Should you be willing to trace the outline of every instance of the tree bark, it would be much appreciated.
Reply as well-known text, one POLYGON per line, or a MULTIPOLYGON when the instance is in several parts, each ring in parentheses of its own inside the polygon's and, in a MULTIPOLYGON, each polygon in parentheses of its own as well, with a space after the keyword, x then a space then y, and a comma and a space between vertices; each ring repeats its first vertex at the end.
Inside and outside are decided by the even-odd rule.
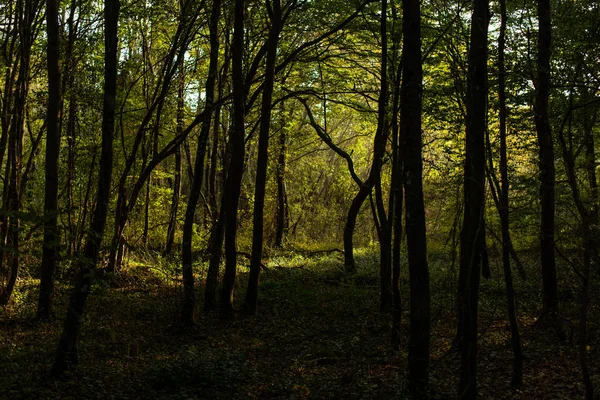
POLYGON ((464 174, 464 214, 460 245, 459 300, 459 334, 458 338, 462 355, 461 360, 459 396, 464 399, 475 399, 477 395, 477 351, 478 299, 481 270, 481 259, 484 243, 485 141, 487 104, 487 41, 489 17, 489 7, 488 0, 475 0, 471 24, 471 34, 468 61, 466 137, 466 154, 464 174))
POLYGON ((280 0, 273 0, 270 7, 271 21, 271 27, 268 39, 264 82, 262 98, 261 119, 259 135, 256 178, 255 187, 252 245, 252 252, 247 290, 244 302, 244 311, 251 315, 256 313, 258 297, 258 285, 262 258, 264 231, 264 206, 267 175, 269 135, 271 121, 272 101, 275 76, 275 67, 277 55, 277 49, 281 28, 281 7, 280 0))
POLYGON ((231 318, 233 314, 233 294, 237 265, 237 251, 236 246, 238 203, 241 190, 241 182, 244 170, 245 150, 245 101, 246 97, 243 72, 244 40, 244 24, 245 0, 235 0, 234 29, 232 47, 232 73, 233 95, 233 129, 230 139, 230 152, 228 173, 223 196, 225 197, 224 211, 226 215, 225 222, 225 255, 226 259, 220 300, 221 314, 224 318, 231 318))
POLYGON ((206 99, 202 126, 197 145, 193 182, 186 210, 183 229, 182 250, 182 261, 184 288, 184 296, 181 319, 183 324, 195 324, 194 315, 196 299, 194 285, 194 279, 192 265, 192 240, 194 219, 196 208, 200 195, 204 173, 204 165, 207 142, 211 127, 211 120, 213 112, 215 86, 218 70, 218 60, 219 48, 218 25, 221 9, 221 0, 213 0, 210 23, 210 37, 211 47, 208 77, 206 83, 206 99))
POLYGON ((115 110, 116 103, 118 36, 117 30, 120 5, 119 0, 105 0, 105 57, 104 90, 102 125, 102 144, 96 206, 90 228, 88 232, 83 258, 80 262, 80 270, 76 284, 71 294, 69 305, 52 372, 59 376, 69 369, 73 368, 78 364, 77 347, 77 341, 87 298, 90 292, 93 276, 104 231, 108 209, 112 173, 113 151, 112 147, 114 132, 115 110))
POLYGON ((551 11, 550 0, 538 0, 538 19, 539 23, 538 42, 537 77, 534 110, 539 150, 540 188, 541 216, 540 243, 543 289, 543 305, 540 320, 555 324, 558 314, 558 295, 555 260, 554 245, 555 205, 555 174, 553 142, 548 110, 550 81, 551 25, 551 11))
MULTIPOLYGON (((275 242, 274 244, 276 248, 283 248, 283 244, 288 232, 289 224, 287 201, 286 183, 285 179, 286 165, 287 139, 286 123, 284 120, 279 136, 279 151, 276 174, 277 188, 277 203, 276 226, 275 242)), ((281 115, 284 116, 284 106, 282 101, 282 110, 281 115)))
POLYGON ((505 90, 506 84, 505 51, 505 40, 507 21, 506 0, 500 0, 500 6, 501 22, 498 43, 498 84, 499 114, 500 158, 501 189, 500 194, 500 213, 502 237, 502 252, 503 268, 507 293, 507 307, 511 333, 511 345, 513 352, 513 367, 511 385, 519 388, 523 382, 523 356, 516 308, 515 293, 510 262, 510 241, 508 163, 507 152, 507 130, 506 123, 507 111, 505 90))
POLYGON ((415 398, 428 398, 430 343, 430 307, 429 274, 427 255, 425 214, 422 181, 422 145, 421 122, 422 75, 420 22, 420 0, 403 0, 403 74, 400 104, 400 135, 405 141, 404 189, 405 187, 407 248, 410 280, 410 324, 408 349, 409 383, 409 390, 415 398))
POLYGON ((58 211, 58 195, 60 136, 60 126, 59 122, 62 98, 61 93, 61 74, 59 65, 60 59, 60 39, 58 15, 58 0, 46 0, 46 9, 48 45, 47 52, 48 86, 46 154, 45 166, 44 233, 40 281, 40 291, 37 314, 39 318, 46 319, 50 317, 52 310, 52 299, 54 288, 54 273, 58 260, 60 240, 57 223, 58 211))

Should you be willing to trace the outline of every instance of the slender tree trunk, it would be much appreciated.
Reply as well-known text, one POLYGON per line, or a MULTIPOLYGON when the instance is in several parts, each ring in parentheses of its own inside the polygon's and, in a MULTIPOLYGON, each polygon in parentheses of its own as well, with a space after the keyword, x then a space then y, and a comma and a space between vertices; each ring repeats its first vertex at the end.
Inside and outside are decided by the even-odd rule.
POLYGON ((75 215, 75 202, 73 190, 75 179, 76 136, 77 100, 75 85, 75 72, 76 62, 73 56, 73 51, 75 40, 75 33, 78 26, 75 22, 74 18, 78 5, 77 0, 72 0, 70 6, 69 17, 67 23, 69 31, 68 38, 66 45, 63 78, 63 84, 64 96, 69 95, 69 102, 66 132, 67 144, 67 169, 66 190, 67 202, 66 209, 68 229, 67 246, 67 255, 72 256, 77 252, 77 218, 75 215))
POLYGON ((595 170, 596 166, 593 133, 593 123, 589 126, 584 126, 585 168, 590 190, 591 200, 589 206, 582 196, 576 172, 576 157, 573 147, 572 123, 573 119, 573 89, 571 89, 570 100, 571 106, 567 117, 569 122, 568 133, 568 138, 564 138, 564 124, 559 131, 559 142, 561 146, 568 182, 571 189, 573 200, 580 216, 583 247, 583 264, 579 276, 582 282, 580 298, 579 333, 579 353, 582 376, 585 389, 585 399, 594 400, 594 388, 587 359, 588 329, 587 324, 590 299, 589 293, 590 277, 590 269, 593 255, 597 247, 593 231, 598 223, 598 212, 597 203, 598 187, 595 170))
POLYGON ((19 34, 20 44, 18 53, 18 74, 15 86, 13 109, 7 136, 7 152, 6 175, 4 195, 4 212, 1 236, 4 247, 12 250, 7 255, 4 250, 0 250, 0 268, 6 257, 6 263, 8 270, 8 281, 6 286, 0 294, 0 305, 8 304, 15 286, 19 268, 19 249, 20 223, 18 214, 20 210, 22 183, 21 179, 23 140, 25 128, 27 100, 29 90, 31 55, 31 47, 35 38, 34 31, 41 3, 34 1, 26 0, 17 2, 16 6, 17 10, 16 25, 19 34))
POLYGON ((210 256, 205 288, 205 294, 204 311, 212 311, 216 308, 217 304, 218 278, 219 274, 219 268, 221 261, 221 253, 223 244, 225 224, 225 211, 226 202, 224 197, 222 195, 221 200, 220 209, 218 217, 212 229, 209 245, 209 254, 210 256))
POLYGON ((267 174, 269 134, 271 121, 272 101, 275 73, 275 67, 279 37, 281 29, 281 7, 280 0, 273 0, 270 7, 272 11, 271 28, 269 35, 264 84, 262 98, 261 119, 259 135, 256 181, 255 187, 252 250, 247 290, 244 302, 245 313, 252 314, 256 313, 258 297, 258 287, 262 256, 264 231, 264 208, 267 174))
MULTIPOLYGON (((286 165, 287 139, 287 134, 285 125, 286 121, 283 121, 279 137, 279 151, 276 174, 277 188, 277 206, 276 223, 275 246, 277 248, 283 248, 284 239, 287 235, 289 221, 288 217, 287 198, 285 177, 286 165)), ((282 102, 282 109, 281 114, 283 119, 284 111, 284 106, 282 102)))
POLYGON ((182 162, 181 151, 179 147, 175 154, 174 180, 172 189, 173 191, 171 203, 171 209, 167 234, 167 239, 164 254, 167 255, 171 255, 173 247, 175 235, 177 228, 177 220, 179 205, 179 199, 181 195, 181 182, 182 162))
POLYGON ((540 242, 543 288, 543 306, 540 320, 555 324, 558 313, 558 295, 554 247, 555 203, 555 174, 553 142, 548 109, 550 82, 551 23, 551 13, 550 0, 538 0, 538 17, 539 21, 537 70, 536 99, 534 106, 535 121, 539 147, 541 221, 540 242))
MULTIPOLYGON (((380 259, 380 311, 389 313, 392 309, 392 287, 391 252, 391 228, 388 222, 388 217, 384 206, 384 202, 381 178, 381 166, 373 170, 375 186, 375 202, 379 223, 380 259)), ((381 60, 381 84, 378 106, 378 135, 382 137, 383 143, 379 144, 378 157, 382 158, 387 144, 388 128, 388 119, 387 114, 388 110, 389 92, 387 74, 388 76, 388 49, 387 26, 387 13, 388 5, 387 0, 382 0, 382 8, 380 24, 381 45, 382 49, 381 60)))
POLYGON ((477 355, 478 299, 481 270, 481 259, 484 243, 485 138, 487 105, 487 43, 489 11, 488 0, 475 0, 472 18, 470 45, 468 60, 466 138, 466 154, 464 176, 464 213, 460 247, 460 273, 459 280, 463 286, 458 294, 462 307, 459 312, 463 336, 458 338, 461 343, 462 352, 459 391, 459 396, 464 399, 475 399, 477 395, 477 355))
POLYGON ((44 230, 44 234, 40 281, 40 292, 38 306, 38 317, 45 319, 49 318, 52 311, 52 297, 54 289, 54 273, 58 261, 60 238, 57 225, 58 209, 58 186, 60 139, 60 126, 59 122, 61 106, 61 75, 59 66, 60 58, 60 39, 58 15, 58 0, 46 0, 47 31, 48 39, 47 58, 48 80, 47 128, 45 169, 44 230))
MULTIPOLYGON (((225 200, 224 195, 221 195, 218 213, 216 212, 211 232, 208 249, 209 255, 209 266, 207 272, 205 288, 204 311, 213 311, 217 306, 217 300, 219 269, 221 262, 221 255, 224 237, 225 211, 225 200)), ((224 91, 225 82, 230 64, 229 51, 229 34, 227 34, 225 44, 225 58, 221 78, 219 85, 219 95, 221 99, 224 91)), ((226 180, 226 173, 228 168, 227 151, 222 152, 222 173, 220 176, 223 187, 226 180)), ((212 173, 215 175, 214 180, 217 181, 217 173, 216 169, 217 161, 218 137, 213 144, 214 148, 213 158, 211 164, 212 173)), ((231 135, 233 132, 230 127, 224 133, 231 135)), ((227 142, 224 137, 223 143, 227 142)), ((214 210, 218 209, 215 205, 214 210)), ((215 195, 217 191, 215 186, 215 195)), ((218 134, 217 130, 214 134, 218 134)), ((219 123, 222 121, 215 121, 219 123)))
POLYGON ((233 316, 233 294, 237 265, 237 250, 236 246, 238 203, 240 195, 245 156, 245 95, 243 70, 242 66, 244 51, 244 24, 245 0, 235 0, 234 29, 232 48, 232 73, 233 95, 233 130, 230 140, 230 146, 229 169, 224 191, 225 203, 224 211, 226 215, 225 222, 225 255, 226 259, 220 300, 222 317, 229 318, 233 316))
POLYGON ((182 257, 184 288, 184 296, 181 319, 183 324, 194 324, 194 314, 196 299, 194 287, 194 279, 192 265, 192 242, 194 218, 197 205, 200 195, 204 173, 204 165, 207 141, 210 131, 213 111, 215 86, 218 70, 218 60, 219 48, 218 25, 221 9, 221 0, 213 0, 210 23, 210 37, 211 47, 208 77, 206 83, 206 99, 202 126, 198 141, 194 170, 194 176, 186 211, 183 229, 182 250, 182 257))
POLYGON ((400 95, 400 78, 401 68, 398 68, 398 73, 396 79, 396 92, 394 96, 394 116, 392 125, 393 139, 392 187, 391 191, 393 195, 390 199, 390 203, 392 230, 392 298, 392 344, 394 348, 398 348, 401 341, 401 337, 400 333, 402 314, 402 300, 400 290, 400 279, 401 263, 400 254, 401 250, 402 228, 403 204, 404 192, 403 188, 404 158, 404 154, 405 148, 404 143, 400 141, 399 134, 398 116, 400 95))
POLYGON ((77 349, 77 341, 87 298, 90 292, 93 276, 104 231, 108 209, 112 173, 114 124, 115 120, 118 41, 117 30, 120 4, 119 0, 105 0, 105 55, 104 94, 102 124, 102 145, 96 206, 86 242, 83 258, 80 263, 80 270, 77 282, 72 292, 62 334, 60 340, 53 369, 54 375, 61 375, 67 370, 75 367, 78 362, 77 349))
POLYGON ((503 268, 507 292, 507 306, 511 332, 511 345, 513 352, 513 367, 511 385, 519 388, 523 382, 523 356, 516 308, 515 293, 510 261, 509 198, 508 168, 507 147, 507 133, 506 122, 507 112, 505 86, 506 75, 505 62, 505 38, 507 22, 506 1, 500 0, 501 23, 498 44, 498 82, 499 88, 498 96, 499 102, 500 166, 501 181, 500 202, 500 213, 502 237, 502 252, 503 268))
POLYGON ((420 18, 420 0, 403 0, 403 74, 400 104, 400 134, 405 142, 404 182, 406 202, 406 223, 407 247, 410 281, 410 313, 409 350, 408 360, 409 366, 409 390, 415 398, 427 398, 429 379, 430 308, 429 273, 427 255, 425 213, 422 183, 422 155, 421 113, 422 81, 420 18))

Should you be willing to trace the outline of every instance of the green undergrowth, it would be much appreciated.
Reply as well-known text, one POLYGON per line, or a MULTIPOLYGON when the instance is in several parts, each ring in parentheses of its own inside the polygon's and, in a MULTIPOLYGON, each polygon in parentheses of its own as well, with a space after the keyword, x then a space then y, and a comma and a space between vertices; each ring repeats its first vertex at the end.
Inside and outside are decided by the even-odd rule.
MULTIPOLYGON (((401 282, 403 297, 403 344, 398 352, 390 349, 390 316, 378 312, 379 286, 378 252, 376 248, 357 249, 357 273, 348 275, 344 270, 342 253, 330 249, 304 248, 284 251, 268 250, 263 261, 258 314, 250 318, 238 313, 233 321, 222 321, 217 314, 198 312, 196 327, 183 330, 176 324, 183 291, 178 262, 149 253, 131 256, 122 271, 109 279, 96 281, 89 301, 79 342, 80 364, 76 372, 61 380, 54 380, 49 374, 62 325, 70 283, 66 279, 58 283, 56 294, 57 320, 40 324, 34 318, 38 282, 32 277, 21 278, 13 300, 0 315, 0 399, 135 399, 396 399, 404 397, 407 372, 407 344, 409 309, 407 268, 403 262, 401 282)), ((536 329, 535 319, 540 299, 535 265, 527 263, 528 281, 516 278, 523 343, 527 356, 525 367, 525 386, 519 391, 510 389, 511 354, 506 320, 504 285, 499 263, 492 253, 492 279, 482 281, 480 309, 480 391, 483 399, 582 398, 577 356, 576 315, 576 282, 566 273, 560 276, 568 340, 560 344, 554 336, 536 329)), ((430 256, 432 306, 431 361, 432 398, 455 399, 459 362, 449 350, 455 327, 455 284, 458 265, 448 256, 438 254, 430 256)), ((240 255, 235 304, 239 310, 246 285, 248 260, 240 255)), ((590 347, 591 359, 597 355, 597 320, 592 318, 590 347)), ((197 280, 202 282, 206 272, 206 261, 199 259, 194 266, 197 280)))

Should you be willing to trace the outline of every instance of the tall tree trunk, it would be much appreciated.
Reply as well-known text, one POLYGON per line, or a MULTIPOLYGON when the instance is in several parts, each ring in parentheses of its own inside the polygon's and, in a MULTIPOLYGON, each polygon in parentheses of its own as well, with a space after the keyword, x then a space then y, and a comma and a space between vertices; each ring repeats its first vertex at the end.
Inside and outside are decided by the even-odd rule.
POLYGON ((511 345, 513 352, 513 367, 511 385, 515 387, 521 387, 523 380, 523 353, 521 345, 520 335, 515 302, 515 293, 510 262, 510 240, 509 217, 509 193, 507 147, 507 133, 506 122, 507 112, 505 86, 506 77, 505 58, 505 40, 507 21, 506 0, 500 0, 500 6, 501 22, 498 43, 498 82, 500 153, 500 168, 501 180, 500 203, 500 213, 502 237, 502 252, 503 268, 507 292, 507 306, 511 332, 511 345))
POLYGON ((7 135, 7 156, 4 198, 2 229, 1 233, 3 248, 12 249, 8 253, 0 249, 0 268, 3 263, 5 257, 8 270, 8 281, 5 288, 0 294, 0 304, 7 304, 11 297, 15 286, 19 268, 19 249, 20 223, 18 214, 20 210, 22 185, 21 179, 23 139, 25 129, 27 100, 29 91, 31 56, 31 49, 35 36, 35 31, 41 2, 26 0, 17 2, 16 7, 17 11, 16 24, 20 42, 18 53, 18 75, 15 85, 13 110, 7 135))
POLYGON ((215 86, 218 70, 219 38, 218 33, 218 25, 221 9, 221 0, 213 0, 210 23, 210 39, 211 47, 208 77, 206 83, 206 99, 202 126, 197 145, 193 182, 186 210, 183 229, 182 248, 182 258, 184 289, 184 296, 181 319, 183 324, 194 324, 194 314, 196 299, 194 287, 194 279, 192 265, 192 242, 194 218, 197 205, 200 195, 204 173, 204 164, 207 142, 211 127, 211 120, 213 112, 215 86))
POLYGON ((258 297, 258 287, 262 256, 264 231, 264 208, 267 174, 269 134, 271 121, 272 101, 275 73, 275 67, 279 37, 281 29, 281 7, 280 0, 273 0, 271 4, 271 27, 268 40, 268 46, 262 97, 261 118, 258 147, 257 166, 254 203, 252 250, 247 290, 244 302, 245 313, 252 314, 256 313, 258 297))
POLYGON ((573 87, 570 96, 571 107, 568 112, 568 137, 564 138, 564 123, 559 132, 559 142, 561 146, 567 178, 575 205, 581 219, 581 230, 583 246, 583 263, 581 271, 577 271, 582 282, 580 298, 579 329, 579 353, 582 376, 585 389, 585 399, 594 400, 594 388, 588 363, 588 329, 587 324, 590 299, 589 293, 590 279, 590 269, 593 255, 597 250, 597 240, 593 231, 597 229, 598 219, 598 209, 597 205, 598 187, 595 170, 596 162, 593 134, 594 121, 588 125, 584 122, 585 171, 590 191, 590 199, 589 203, 583 198, 576 172, 576 157, 574 149, 572 128, 573 118, 573 87))
POLYGON ((409 350, 408 360, 409 366, 409 390, 417 398, 428 398, 428 390, 430 328, 430 308, 429 273, 427 256, 425 214, 422 183, 422 155, 421 113, 422 81, 420 18, 420 0, 403 0, 403 74, 400 104, 400 134, 405 142, 404 182, 406 203, 406 223, 407 247, 410 281, 410 313, 409 350))
POLYGON ((79 264, 80 270, 75 287, 72 292, 62 334, 60 340, 53 369, 54 375, 61 375, 67 370, 75 367, 78 362, 77 351, 77 341, 87 298, 90 292, 93 276, 104 231, 108 209, 111 185, 113 154, 112 148, 114 132, 116 97, 118 40, 117 32, 120 4, 119 0, 105 0, 105 54, 104 93, 102 123, 102 145, 98 183, 96 206, 86 241, 84 256, 79 264))
MULTIPOLYGON (((391 259, 391 228, 388 222, 388 217, 384 206, 384 202, 381 178, 381 166, 373 171, 374 175, 376 200, 375 201, 379 224, 380 260, 380 311, 389 313, 392 309, 392 282, 391 259)), ((381 46, 382 50, 381 59, 381 76, 380 91, 378 105, 378 131, 376 135, 380 136, 383 143, 379 144, 378 152, 381 152, 377 156, 382 158, 387 144, 388 128, 388 119, 387 114, 388 110, 389 92, 387 74, 388 76, 388 49, 387 26, 387 13, 388 5, 387 0, 382 0, 382 7, 380 23, 381 46)))
MULTIPOLYGON (((217 300, 219 269, 221 261, 224 232, 225 216, 225 197, 221 195, 217 211, 217 204, 213 209, 215 213, 208 246, 209 260, 205 288, 204 311, 213 311, 217 305, 217 300)), ((223 68, 219 85, 219 98, 223 98, 224 87, 230 64, 229 51, 229 29, 226 35, 225 47, 224 51, 225 57, 223 68)), ((211 173, 215 175, 211 180, 217 181, 217 162, 218 136, 213 143, 213 154, 211 158, 211 173)), ((222 154, 222 174, 219 176, 223 186, 226 181, 226 176, 228 164, 227 153, 225 150, 222 154)), ((233 134, 230 126, 224 133, 223 143, 226 143, 225 134, 233 134)), ((224 114, 220 108, 218 114, 224 114)), ((222 121, 215 121, 217 125, 222 121)), ((218 135, 218 131, 214 131, 215 135, 218 135)), ((215 186, 214 195, 217 191, 215 186)), ((226 115, 223 115, 224 120, 226 115)))
MULTIPOLYGON (((69 15, 67 22, 69 32, 68 39, 66 44, 63 77, 63 96, 69 95, 69 101, 66 131, 67 147, 67 178, 65 182, 66 188, 67 203, 66 207, 68 235, 66 239, 67 243, 67 255, 72 256, 76 254, 78 244, 77 219, 75 213, 75 202, 73 189, 75 180, 76 134, 77 102, 77 98, 75 88, 75 73, 76 61, 74 60, 73 51, 75 40, 75 35, 79 24, 75 22, 74 17, 77 11, 78 4, 77 0, 71 0, 69 15)), ((82 218, 81 213, 78 217, 82 218)))
POLYGON ((167 239, 164 252, 165 255, 170 256, 172 253, 175 235, 177 228, 177 220, 179 205, 179 199, 181 195, 181 184, 182 162, 181 151, 179 147, 175 154, 174 179, 172 190, 173 190, 171 204, 171 208, 167 233, 167 239))
POLYGON ((237 265, 237 250, 236 246, 238 203, 241 190, 241 182, 244 170, 245 150, 245 96, 243 69, 244 43, 244 24, 245 0, 235 0, 234 27, 232 50, 232 73, 233 95, 233 129, 230 139, 230 147, 229 168, 224 190, 225 204, 224 210, 225 216, 225 255, 226 259, 220 300, 222 316, 228 318, 233 317, 233 294, 237 265))
POLYGON ((538 17, 539 25, 536 94, 534 110, 539 149, 541 220, 540 242, 543 288, 543 304, 541 320, 547 320, 551 325, 555 324, 558 312, 558 296, 554 246, 555 204, 555 174, 553 142, 548 110, 550 81, 551 24, 551 11, 550 0, 538 0, 538 17))
POLYGON ((392 345, 395 350, 399 349, 401 338, 400 334, 402 311, 402 302, 400 290, 400 272, 401 268, 400 256, 402 232, 403 199, 404 195, 403 184, 403 156, 404 146, 400 144, 399 129, 399 115, 402 63, 400 54, 402 35, 402 26, 401 19, 397 16, 401 5, 391 4, 392 16, 392 53, 390 58, 394 71, 390 74, 393 78, 393 90, 391 130, 392 136, 392 148, 391 183, 388 206, 389 213, 388 222, 390 226, 391 243, 392 293, 392 324, 391 339, 392 345))
MULTIPOLYGON (((276 222, 275 247, 278 248, 283 248, 284 239, 287 235, 288 227, 289 223, 287 203, 286 183, 285 179, 286 165, 287 139, 287 133, 285 125, 287 121, 283 120, 281 130, 279 136, 279 153, 277 163, 276 175, 277 187, 277 205, 276 222)), ((282 107, 281 114, 283 119, 284 111, 284 104, 282 101, 282 107)))
POLYGON ((59 66, 60 58, 60 39, 58 15, 58 0, 46 0, 46 9, 48 45, 47 52, 48 87, 46 154, 45 167, 44 234, 40 281, 40 290, 37 314, 41 318, 45 319, 49 318, 52 310, 52 297, 54 289, 54 273, 57 263, 60 238, 57 225, 58 209, 58 186, 60 139, 60 127, 59 122, 61 106, 61 75, 59 66))
MULTIPOLYGON (((378 103, 378 123, 373 145, 374 150, 372 163, 368 178, 363 182, 358 192, 354 198, 348 211, 343 237, 344 245, 344 263, 346 271, 353 273, 356 269, 353 251, 353 238, 357 217, 364 202, 370 195, 374 186, 376 190, 376 206, 374 216, 375 221, 380 220, 386 224, 378 224, 384 228, 379 231, 380 251, 380 284, 381 288, 380 295, 380 310, 384 312, 390 312, 392 303, 391 286, 391 263, 390 233, 385 210, 383 204, 383 200, 381 188, 381 170, 386 149, 389 132, 386 115, 387 111, 388 97, 387 68, 387 18, 386 13, 381 13, 380 30, 382 45, 381 68, 381 79, 378 103)), ((382 9, 387 10, 387 0, 382 0, 382 9)))
POLYGON ((489 9, 488 0, 475 0, 471 25, 471 34, 468 61, 466 137, 464 180, 464 208, 463 227, 461 232, 460 251, 459 298, 459 326, 462 326, 462 337, 458 337, 462 352, 460 376, 459 397, 466 399, 475 399, 477 395, 477 355, 478 299, 481 270, 481 260, 484 243, 485 138, 487 105, 487 44, 489 9))

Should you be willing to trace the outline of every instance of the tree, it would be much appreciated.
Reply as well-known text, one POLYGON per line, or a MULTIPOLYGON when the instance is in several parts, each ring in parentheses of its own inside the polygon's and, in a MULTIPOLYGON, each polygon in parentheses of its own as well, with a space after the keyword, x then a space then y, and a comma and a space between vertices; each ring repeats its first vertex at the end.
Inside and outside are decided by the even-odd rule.
POLYGON ((57 225, 58 213, 58 179, 59 172, 58 168, 60 145, 60 127, 59 122, 62 98, 61 93, 61 75, 59 66, 60 54, 60 38, 58 16, 58 0, 47 0, 46 5, 48 44, 47 56, 48 82, 48 107, 46 144, 45 187, 44 213, 45 211, 44 237, 40 283, 40 293, 38 307, 38 317, 46 319, 52 314, 52 297, 54 289, 54 273, 58 259, 60 239, 57 225))
POLYGON ((509 195, 506 116, 507 112, 506 97, 505 39, 507 22, 506 0, 500 0, 500 14, 501 22, 498 43, 498 88, 499 110, 500 162, 501 185, 499 207, 501 223, 502 245, 502 255, 503 269, 507 293, 507 307, 511 333, 511 344, 513 352, 513 371, 511 383, 513 387, 521 387, 523 379, 523 355, 516 309, 515 293, 510 262, 510 236, 509 213, 509 195))
POLYGON ((90 292, 99 251, 105 228, 111 186, 113 155, 113 142, 115 119, 117 81, 118 25, 120 6, 120 0, 105 0, 104 17, 105 30, 104 37, 105 56, 104 61, 104 87, 102 125, 102 145, 98 178, 98 187, 96 197, 96 205, 87 236, 84 253, 79 263, 79 272, 76 283, 72 291, 65 321, 52 371, 54 375, 61 375, 78 364, 77 341, 85 308, 86 302, 90 292))
POLYGON ((429 372, 430 310, 429 273, 427 254, 425 213, 422 182, 422 146, 421 119, 422 75, 420 27, 421 23, 420 0, 403 0, 403 62, 400 104, 400 135, 405 145, 404 164, 404 184, 406 203, 406 221, 407 249, 410 279, 410 313, 409 350, 408 360, 409 366, 409 389, 416 398, 428 398, 429 372))
POLYGON ((461 362, 459 396, 465 399, 475 399, 477 395, 477 341, 479 285, 481 272, 481 259, 484 243, 484 200, 485 178, 485 141, 487 105, 487 40, 489 16, 489 5, 487 0, 476 0, 473 7, 468 63, 466 116, 466 137, 464 175, 464 214, 460 242, 459 298, 459 335, 462 327, 462 337, 458 337, 461 353, 461 362))
POLYGON ((250 314, 256 314, 258 294, 258 283, 262 259, 263 241, 264 237, 263 224, 265 195, 267 174, 269 135, 271 120, 272 102, 278 42, 281 29, 281 7, 280 0, 273 0, 272 4, 267 0, 267 7, 271 20, 271 27, 269 32, 262 98, 261 118, 259 135, 257 167, 255 190, 251 262, 246 295, 244 302, 245 311, 250 314))
POLYGON ((207 142, 210 131, 213 111, 215 86, 218 70, 219 39, 218 34, 218 24, 221 8, 221 0, 213 0, 210 23, 210 40, 211 44, 209 72, 206 82, 206 98, 201 131, 198 140, 194 170, 193 181, 186 210, 183 229, 182 252, 182 265, 184 284, 184 296, 182 314, 182 321, 186 324, 194 324, 195 297, 194 280, 192 266, 192 248, 191 248, 194 218, 204 175, 204 164, 207 142))
POLYGON ((233 126, 229 141, 229 167, 223 195, 225 220, 224 228, 226 260, 220 302, 222 315, 227 318, 233 317, 233 292, 237 266, 237 248, 236 244, 238 204, 241 188, 241 181, 244 170, 245 148, 245 85, 243 72, 244 42, 244 22, 245 0, 236 0, 234 12, 234 29, 232 47, 232 73, 233 95, 233 126))
POLYGON ((541 210, 540 247, 541 256, 543 291, 543 306, 540 320, 547 320, 551 325, 555 324, 558 313, 558 296, 554 247, 555 203, 555 182, 554 149, 548 108, 550 83, 551 28, 551 13, 550 0, 538 0, 537 5, 539 26, 538 39, 537 76, 534 110, 539 149, 540 196, 541 210))

